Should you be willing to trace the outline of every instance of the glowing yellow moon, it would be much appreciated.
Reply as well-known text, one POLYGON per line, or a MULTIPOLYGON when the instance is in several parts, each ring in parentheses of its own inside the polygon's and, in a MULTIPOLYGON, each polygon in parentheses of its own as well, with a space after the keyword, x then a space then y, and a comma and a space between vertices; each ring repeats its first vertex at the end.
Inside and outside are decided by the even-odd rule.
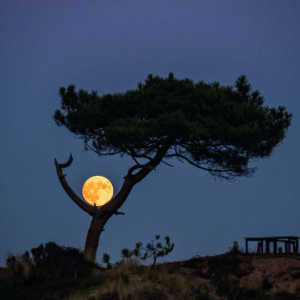
POLYGON ((113 195, 113 187, 110 181, 106 178, 102 176, 93 176, 86 180, 84 184, 82 189, 82 193, 84 198, 88 203, 92 205, 101 206, 105 204, 109 201, 110 201, 113 195))

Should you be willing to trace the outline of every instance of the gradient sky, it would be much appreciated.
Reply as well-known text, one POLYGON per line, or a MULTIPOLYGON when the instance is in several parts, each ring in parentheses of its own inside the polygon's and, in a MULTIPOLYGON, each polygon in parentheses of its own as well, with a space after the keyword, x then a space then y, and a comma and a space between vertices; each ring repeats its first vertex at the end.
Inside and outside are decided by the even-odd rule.
POLYGON ((52 118, 54 111, 60 107, 59 88, 71 84, 87 90, 97 90, 99 95, 133 89, 151 73, 164 77, 173 72, 176 77, 208 82, 218 81, 223 85, 232 85, 239 75, 245 74, 254 89, 259 89, 268 106, 284 105, 293 116, 292 123, 285 140, 275 150, 270 158, 253 162, 258 168, 252 179, 239 178, 234 182, 214 180, 210 175, 189 165, 174 161, 175 168, 162 165, 136 186, 121 209, 126 215, 111 218, 102 234, 97 258, 100 263, 104 252, 110 253, 112 261, 120 260, 120 250, 125 247, 133 248, 137 241, 149 242, 156 234, 169 235, 175 244, 174 250, 166 259, 170 261, 188 259, 196 255, 213 255, 226 252, 235 240, 244 248, 244 236, 300 235, 299 139, 300 125, 300 37, 300 2, 291 0, 216 1, 212 0, 184 1, 177 0, 96 1, 47 0, 43 1, 1 1, 0 5, 0 100, 1 175, 0 186, 1 198, 0 221, 0 265, 4 265, 7 252, 18 254, 44 243, 54 241, 61 245, 83 248, 91 218, 70 200, 60 185, 54 168, 54 158, 63 163, 72 152, 75 161, 65 171, 69 184, 80 196, 83 183, 91 175, 101 175, 110 179, 116 191, 121 187, 124 176, 133 163, 129 158, 109 157, 102 158, 91 152, 85 152, 82 141, 77 139, 64 128, 57 127, 52 118))

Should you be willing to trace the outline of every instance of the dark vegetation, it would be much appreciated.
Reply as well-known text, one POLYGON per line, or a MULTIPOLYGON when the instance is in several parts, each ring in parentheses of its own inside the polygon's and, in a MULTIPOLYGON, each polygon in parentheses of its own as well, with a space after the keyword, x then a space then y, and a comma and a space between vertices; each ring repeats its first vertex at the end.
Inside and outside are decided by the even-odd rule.
MULTIPOLYGON (((110 264, 110 268, 103 268, 98 265, 87 262, 83 259, 83 253, 77 249, 58 246, 54 243, 47 243, 31 250, 31 256, 28 251, 19 256, 10 255, 7 259, 7 268, 0 268, 0 300, 39 299, 50 300, 54 299, 77 300, 87 299, 91 300, 110 299, 169 299, 214 300, 224 299, 231 300, 295 300, 300 298, 299 264, 293 264, 300 260, 300 256, 290 256, 293 260, 290 268, 277 274, 275 278, 298 282, 298 286, 292 294, 285 290, 273 292, 272 291, 277 282, 265 275, 255 283, 254 288, 246 289, 239 285, 239 281, 256 271, 251 261, 257 256, 251 254, 247 255, 238 251, 231 251, 225 254, 211 257, 196 257, 186 261, 156 264, 155 267, 142 265, 138 256, 129 255, 133 250, 121 250, 122 260, 114 264, 110 264)), ((150 244, 162 250, 169 243, 158 245, 158 235, 150 244)), ((272 256, 267 257, 275 262, 280 256, 272 256)))
MULTIPOLYGON (((165 256, 172 252, 174 248, 175 244, 170 242, 170 237, 168 236, 165 237, 165 244, 159 241, 161 235, 156 235, 155 238, 144 247, 142 241, 138 242, 133 250, 129 250, 128 248, 123 248, 121 251, 121 255, 124 260, 129 261, 133 257, 143 260, 147 260, 148 258, 152 259, 151 270, 152 271, 156 265, 157 259, 165 256)), ((102 261, 106 265, 108 269, 112 269, 112 265, 110 262, 110 255, 104 252, 102 261)))
POLYGON ((165 237, 165 243, 163 244, 159 241, 160 237, 160 235, 156 235, 154 240, 150 242, 144 247, 142 242, 138 242, 133 250, 130 251, 130 250, 126 248, 122 249, 122 257, 128 259, 132 257, 133 256, 140 259, 145 260, 151 257, 153 261, 151 266, 151 270, 153 270, 158 258, 163 257, 167 255, 173 251, 174 247, 174 243, 170 243, 170 237, 168 236, 165 237))
POLYGON ((0 291, 1 299, 33 299, 62 299, 78 290, 85 289, 98 285, 104 280, 102 275, 91 275, 96 270, 101 268, 97 265, 89 262, 84 259, 83 252, 77 249, 69 247, 62 247, 53 242, 50 242, 44 245, 42 243, 39 247, 31 249, 31 256, 28 250, 22 255, 9 255, 6 261, 7 268, 2 268, 0 274, 0 291))
POLYGON ((27 250, 24 254, 19 256, 9 255, 6 261, 6 265, 14 277, 17 278, 33 279, 37 278, 41 279, 52 278, 75 278, 85 276, 90 272, 91 267, 95 265, 86 261, 82 252, 77 249, 68 247, 62 247, 53 242, 50 242, 44 245, 42 244, 38 247, 31 250, 32 257, 27 250))

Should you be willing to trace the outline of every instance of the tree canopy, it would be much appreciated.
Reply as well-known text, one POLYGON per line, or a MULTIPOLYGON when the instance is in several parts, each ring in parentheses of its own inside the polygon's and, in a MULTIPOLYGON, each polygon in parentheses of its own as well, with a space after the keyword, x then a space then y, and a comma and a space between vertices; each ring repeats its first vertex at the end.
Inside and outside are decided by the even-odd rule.
POLYGON ((57 110, 54 115, 54 119, 57 125, 64 126, 78 137, 84 140, 86 149, 92 150, 99 155, 126 155, 131 157, 138 167, 143 161, 152 161, 159 151, 164 155, 163 161, 173 157, 209 172, 214 176, 230 179, 240 176, 246 176, 253 173, 254 169, 249 167, 249 161, 256 158, 268 157, 276 145, 282 141, 291 121, 291 116, 282 105, 277 108, 264 106, 264 99, 257 90, 253 91, 245 76, 240 76, 233 86, 222 86, 217 82, 208 84, 202 81, 195 83, 189 79, 177 80, 171 72, 167 78, 149 75, 144 83, 139 83, 137 88, 123 93, 107 94, 100 96, 94 91, 90 92, 83 90, 76 91, 75 86, 71 84, 68 88, 60 87, 61 110, 57 110))

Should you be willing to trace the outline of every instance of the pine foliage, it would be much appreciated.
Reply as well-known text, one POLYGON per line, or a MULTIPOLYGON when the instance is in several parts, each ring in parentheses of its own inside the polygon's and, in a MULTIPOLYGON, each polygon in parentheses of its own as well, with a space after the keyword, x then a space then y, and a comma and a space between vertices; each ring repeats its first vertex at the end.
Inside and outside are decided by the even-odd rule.
POLYGON ((233 86, 222 86, 218 83, 207 84, 202 81, 195 83, 188 79, 178 80, 171 72, 167 78, 149 75, 144 83, 138 83, 137 89, 123 93, 107 94, 100 96, 95 91, 89 92, 82 90, 77 92, 74 85, 60 89, 61 109, 55 112, 54 119, 57 125, 64 126, 84 141, 86 149, 90 149, 100 155, 129 155, 137 164, 141 158, 150 161, 161 147, 168 148, 165 159, 175 157, 181 161, 185 161, 218 177, 232 179, 237 176, 246 176, 252 174, 256 169, 248 167, 250 160, 269 156, 276 145, 282 141, 291 121, 291 115, 282 106, 275 108, 264 105, 264 99, 257 90, 253 91, 245 76, 240 76, 233 86))

